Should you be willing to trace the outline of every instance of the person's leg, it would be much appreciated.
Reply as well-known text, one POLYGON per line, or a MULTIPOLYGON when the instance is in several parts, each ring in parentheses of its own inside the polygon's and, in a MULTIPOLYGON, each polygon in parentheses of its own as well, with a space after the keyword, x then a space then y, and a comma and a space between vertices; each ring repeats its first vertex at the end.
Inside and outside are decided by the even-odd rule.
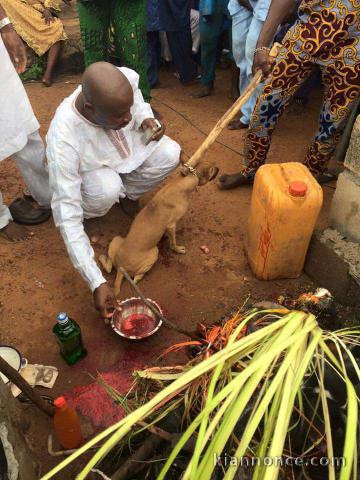
POLYGON ((181 83, 186 84, 197 78, 197 66, 192 57, 192 40, 190 26, 183 30, 167 32, 167 37, 171 55, 180 79, 181 83))
POLYGON ((58 60, 60 53, 62 49, 62 41, 58 41, 53 45, 49 48, 48 55, 46 67, 42 81, 45 86, 50 87, 52 84, 53 71, 56 64, 58 60))
POLYGON ((146 30, 147 20, 147 5, 146 0, 133 0, 130 2, 127 0, 112 0, 111 20, 115 31, 115 41, 116 47, 120 55, 121 63, 125 66, 135 70, 140 76, 139 87, 142 92, 145 101, 150 102, 150 88, 147 75, 147 34, 146 30))
POLYGON ((100 2, 99 0, 94 0, 90 2, 78 0, 77 5, 78 13, 80 22, 81 36, 84 53, 84 61, 86 67, 98 61, 103 61, 107 59, 107 55, 105 47, 106 43, 105 39, 107 37, 110 24, 110 15, 109 0, 104 0, 100 2))
POLYGON ((201 83, 203 86, 201 90, 193 95, 194 98, 202 98, 211 94, 215 78, 215 74, 219 41, 224 20, 224 14, 221 12, 207 16, 201 16, 200 21, 200 32, 201 54, 201 83))
MULTIPOLYGON (((249 28, 248 34, 246 38, 245 54, 246 60, 246 80, 245 78, 246 87, 252 79, 252 69, 254 54, 258 38, 262 28, 264 22, 260 20, 254 15, 251 21, 249 28)), ((250 98, 241 109, 242 113, 240 120, 244 125, 249 125, 252 112, 253 112, 257 99, 262 90, 262 84, 260 84, 254 92, 250 98)))
POLYGON ((50 201, 51 197, 49 185, 49 177, 46 165, 45 164, 45 149, 44 144, 37 130, 35 132, 29 135, 27 144, 24 148, 12 156, 19 170, 32 197, 41 207, 50 208, 50 201))
MULTIPOLYGON (((232 46, 233 56, 236 66, 239 70, 239 75, 238 80, 240 93, 246 88, 247 84, 246 56, 245 55, 246 39, 252 18, 252 13, 248 11, 244 6, 239 11, 239 12, 232 16, 232 46)), ((244 125, 237 119, 230 123, 229 129, 236 129, 240 128, 244 125)))
POLYGON ((275 68, 273 69, 272 74, 264 84, 262 92, 258 98, 254 111, 252 115, 245 143, 245 165, 248 165, 240 172, 229 175, 223 175, 220 179, 220 188, 227 189, 242 185, 251 184, 258 168, 265 163, 268 150, 270 146, 272 133, 285 108, 300 85, 308 78, 313 68, 313 64, 310 60, 303 59, 295 53, 298 50, 292 46, 287 45, 280 50, 275 68))
POLYGON ((163 137, 158 146, 140 167, 133 172, 122 176, 123 183, 126 191, 126 196, 131 200, 137 200, 144 194, 152 189, 166 178, 178 165, 180 157, 180 147, 176 142, 165 136, 163 137))
POLYGON ((161 49, 160 45, 159 32, 157 31, 147 32, 147 62, 148 60, 147 69, 147 75, 150 88, 155 87, 158 82, 158 72, 160 61, 161 49))
POLYGON ((125 198, 125 189, 118 173, 108 167, 101 167, 101 168, 82 174, 82 193, 84 216, 86 218, 102 217, 109 211, 114 204, 119 202, 120 198, 125 198))
POLYGON ((304 163, 314 175, 319 177, 323 174, 340 138, 345 126, 353 105, 358 98, 360 93, 360 86, 359 77, 356 64, 350 65, 344 57, 343 59, 329 62, 327 66, 321 68, 324 87, 324 99, 320 114, 320 118, 319 127, 314 140, 307 152, 304 163))

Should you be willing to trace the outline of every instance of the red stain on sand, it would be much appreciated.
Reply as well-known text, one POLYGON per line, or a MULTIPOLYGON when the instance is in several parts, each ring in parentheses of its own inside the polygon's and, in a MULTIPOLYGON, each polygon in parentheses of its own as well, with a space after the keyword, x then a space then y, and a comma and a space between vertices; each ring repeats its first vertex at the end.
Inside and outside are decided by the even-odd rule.
MULTIPOLYGON (((94 426, 104 428, 109 426, 122 419, 125 414, 124 408, 114 402, 112 398, 100 381, 95 381, 87 386, 76 387, 65 395, 70 405, 75 408, 85 417, 90 419, 94 426)), ((141 369, 144 365, 132 362, 123 361, 113 370, 99 374, 98 380, 101 380, 121 394, 126 394, 132 386, 133 382, 132 372, 135 370, 141 369)))

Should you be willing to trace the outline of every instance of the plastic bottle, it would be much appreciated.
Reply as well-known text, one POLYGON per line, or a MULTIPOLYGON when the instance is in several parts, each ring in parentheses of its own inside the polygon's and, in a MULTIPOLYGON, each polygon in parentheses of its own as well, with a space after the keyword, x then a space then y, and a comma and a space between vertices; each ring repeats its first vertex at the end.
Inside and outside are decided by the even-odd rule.
POLYGON ((57 438, 62 447, 68 450, 76 448, 84 442, 84 441, 78 416, 74 408, 69 407, 64 397, 59 397, 53 402, 56 409, 54 417, 54 425, 57 438))
POLYGON ((65 312, 62 312, 57 315, 57 323, 53 328, 53 332, 57 339, 60 347, 60 352, 65 361, 70 365, 72 365, 85 356, 86 356, 87 352, 83 345, 80 327, 74 320, 70 319, 65 312))
POLYGON ((252 195, 246 245, 246 249, 250 265, 257 278, 267 280, 281 278, 296 278, 301 274, 311 237, 322 205, 323 195, 322 189, 308 169, 300 163, 291 162, 280 164, 268 164, 261 167, 256 174, 252 195))

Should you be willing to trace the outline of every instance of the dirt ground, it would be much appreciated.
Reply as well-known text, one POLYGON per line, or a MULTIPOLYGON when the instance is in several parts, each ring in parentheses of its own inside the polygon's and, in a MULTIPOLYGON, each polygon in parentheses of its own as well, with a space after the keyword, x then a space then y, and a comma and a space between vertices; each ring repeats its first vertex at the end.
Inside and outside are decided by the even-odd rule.
MULTIPOLYGON (((180 340, 179 334, 163 327, 156 336, 142 343, 130 344, 120 339, 99 318, 93 306, 91 292, 69 261, 63 242, 53 222, 49 222, 33 229, 34 237, 27 242, 12 245, 0 239, 0 266, 1 278, 0 301, 0 343, 16 346, 30 362, 57 366, 60 373, 51 395, 66 394, 96 428, 100 428, 117 418, 117 413, 109 400, 94 389, 94 376, 101 372, 115 386, 125 385, 121 375, 151 362, 163 348, 180 340), (72 367, 66 366, 60 356, 51 330, 58 311, 65 311, 80 323, 89 356, 72 367)), ((214 182, 193 194, 190 210, 179 226, 178 241, 187 247, 187 255, 181 256, 169 251, 166 242, 162 243, 160 260, 140 284, 144 292, 163 306, 169 318, 183 327, 191 329, 198 322, 212 323, 235 305, 242 304, 248 295, 255 300, 275 300, 280 295, 295 295, 313 284, 304 274, 300 279, 271 282, 257 281, 251 273, 244 254, 243 245, 251 193, 251 187, 222 193, 214 182), (206 243, 211 253, 205 255, 199 248, 206 243)), ((167 126, 167 133, 181 144, 187 154, 194 152, 214 124, 230 105, 230 71, 219 71, 214 96, 199 100, 191 99, 190 94, 195 87, 183 87, 169 72, 162 72, 160 88, 153 90, 153 106, 162 114, 167 126)), ((322 92, 315 91, 304 114, 289 113, 284 116, 275 134, 269 157, 270 162, 301 161, 316 127, 322 92)), ((40 84, 29 84, 26 88, 44 135, 59 103, 76 88, 80 77, 63 77, 48 90, 40 84)), ((213 147, 207 158, 214 160, 222 172, 237 171, 242 161, 243 132, 225 131, 213 147)), ((87 224, 89 233, 100 232, 100 240, 94 247, 97 256, 105 251, 108 243, 116 234, 126 234, 131 222, 116 205, 107 216, 87 224)), ((25 428, 32 447, 41 460, 42 474, 59 461, 47 456, 47 437, 51 428, 48 419, 31 407, 26 407, 34 414, 25 428)), ((21 195, 23 186, 12 160, 7 160, 0 165, 0 188, 7 202, 21 195)), ((318 226, 324 228, 327 224, 328 213, 333 188, 324 188, 325 200, 318 226)), ((129 285, 124 284, 120 297, 127 298, 133 294, 129 285)), ((56 477, 60 479, 74 478, 69 471, 56 477)), ((113 282, 113 275, 108 275, 109 281, 113 282)))

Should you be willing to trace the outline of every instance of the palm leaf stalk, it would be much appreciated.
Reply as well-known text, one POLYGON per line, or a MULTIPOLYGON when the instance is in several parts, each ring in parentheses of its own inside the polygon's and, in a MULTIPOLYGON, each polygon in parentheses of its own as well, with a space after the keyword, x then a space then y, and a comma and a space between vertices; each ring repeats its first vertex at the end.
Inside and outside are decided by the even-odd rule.
MULTIPOLYGON (((205 352, 184 366, 173 369, 157 367, 137 373, 137 377, 143 381, 152 381, 163 387, 145 403, 137 408, 120 421, 97 436, 41 478, 48 480, 97 443, 104 441, 101 447, 78 475, 77 480, 85 480, 90 471, 130 433, 138 428, 139 423, 155 424, 162 415, 162 409, 171 410, 171 401, 177 406, 182 402, 190 417, 184 427, 183 433, 164 464, 156 480, 164 480, 173 463, 189 439, 195 439, 195 449, 183 476, 184 480, 209 480, 213 478, 214 470, 220 466, 223 470, 222 479, 231 480, 235 477, 237 468, 216 461, 226 452, 238 459, 255 456, 260 459, 268 458, 277 460, 291 454, 290 434, 298 428, 301 418, 306 418, 307 438, 316 435, 315 441, 306 444, 298 455, 304 457, 310 454, 319 444, 325 445, 328 458, 334 457, 334 445, 326 382, 326 369, 330 367, 346 388, 347 395, 346 414, 346 426, 343 445, 344 462, 340 466, 339 480, 357 479, 357 452, 358 398, 353 384, 360 381, 360 370, 350 347, 359 344, 358 337, 359 332, 354 330, 342 330, 338 332, 326 332, 320 328, 314 315, 301 312, 288 312, 282 316, 280 312, 269 311, 257 312, 246 315, 237 314, 211 337, 216 348, 205 352), (316 403, 323 414, 314 412, 309 415, 305 412, 307 403, 302 390, 310 377, 316 379, 319 399, 316 403), (193 392, 199 392, 200 386, 205 389, 200 407, 193 392), (251 322, 258 324, 258 329, 250 332, 247 328, 251 322), (241 423, 241 432, 236 432, 241 423)), ((269 466, 257 462, 253 472, 253 480, 275 480, 279 477, 282 465, 280 461, 275 461, 269 466)), ((335 479, 335 467, 333 462, 328 463, 328 479, 335 479)))

